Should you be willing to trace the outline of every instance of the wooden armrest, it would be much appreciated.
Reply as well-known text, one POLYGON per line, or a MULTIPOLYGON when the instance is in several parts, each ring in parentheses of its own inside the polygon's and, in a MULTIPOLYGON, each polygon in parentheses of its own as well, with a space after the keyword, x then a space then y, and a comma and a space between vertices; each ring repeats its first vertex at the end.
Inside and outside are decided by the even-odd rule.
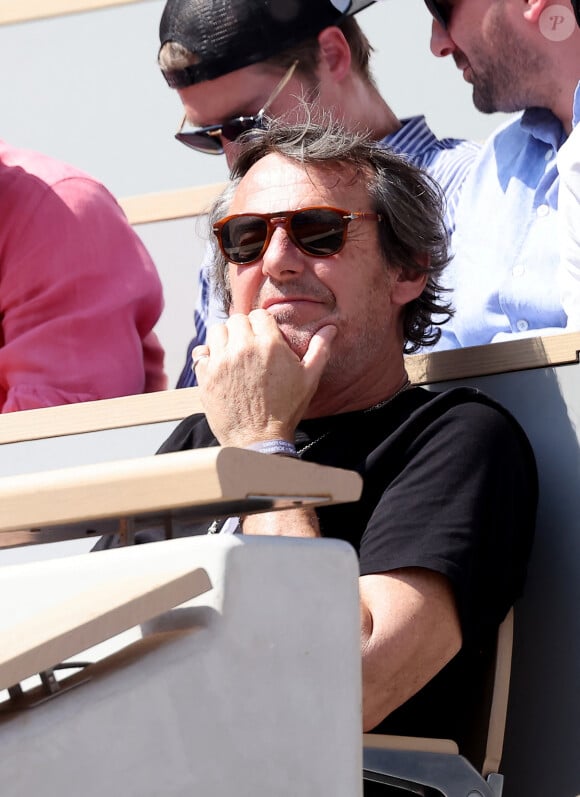
POLYGON ((227 183, 218 183, 168 191, 151 193, 127 197, 119 201, 132 225, 157 222, 189 217, 206 214, 213 201, 225 187, 227 183))
POLYGON ((360 496, 363 481, 357 473, 281 457, 275 457, 243 449, 216 447, 168 454, 10 477, 0 478, 0 533, 23 529, 27 530, 89 520, 153 515, 160 523, 170 511, 197 509, 199 518, 294 506, 304 503, 320 504, 357 501, 360 496))
POLYGON ((579 362, 580 340, 580 332, 574 332, 541 337, 535 337, 452 350, 413 355, 405 357, 407 371, 411 382, 417 385, 469 378, 493 374, 546 367, 554 365, 575 364, 579 362))
POLYGON ((428 752, 452 754, 458 754, 459 750, 457 744, 452 740, 432 738, 399 736, 382 734, 363 733, 363 747, 377 749, 407 750, 421 752, 428 752))
POLYGON ((198 394, 198 388, 187 388, 117 398, 8 413, 0 415, 0 444, 4 444, 56 437, 170 421, 180 420, 192 414, 203 411, 198 394))
POLYGON ((134 575, 94 588, 46 609, 40 609, 35 616, 0 633, 0 689, 8 688, 35 674, 50 668, 58 663, 191 599, 212 588, 209 578, 204 568, 191 569, 191 565, 185 565, 171 573, 134 575))

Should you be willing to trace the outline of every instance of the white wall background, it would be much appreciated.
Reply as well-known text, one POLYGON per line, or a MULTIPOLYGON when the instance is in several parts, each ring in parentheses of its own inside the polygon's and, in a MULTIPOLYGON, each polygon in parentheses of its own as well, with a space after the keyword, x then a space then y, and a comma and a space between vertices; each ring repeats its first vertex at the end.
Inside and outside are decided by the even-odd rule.
MULTIPOLYGON (((145 0, 132 5, 0 27, 0 69, 1 137, 19 146, 33 148, 70 162, 101 179, 117 197, 222 181, 227 175, 223 158, 197 155, 172 139, 180 117, 179 97, 167 87, 156 65, 158 24, 165 1, 145 0)), ((450 60, 434 59, 429 50, 430 17, 421 0, 382 0, 359 14, 359 21, 375 47, 374 69, 380 89, 400 117, 424 112, 437 135, 483 138, 502 120, 497 116, 483 116, 472 107, 469 89, 450 60)), ((165 287, 166 309, 157 329, 167 352, 166 363, 171 385, 175 383, 193 327, 191 318, 196 286, 196 271, 203 247, 197 232, 204 227, 200 221, 150 225, 138 229, 156 262, 165 287)))

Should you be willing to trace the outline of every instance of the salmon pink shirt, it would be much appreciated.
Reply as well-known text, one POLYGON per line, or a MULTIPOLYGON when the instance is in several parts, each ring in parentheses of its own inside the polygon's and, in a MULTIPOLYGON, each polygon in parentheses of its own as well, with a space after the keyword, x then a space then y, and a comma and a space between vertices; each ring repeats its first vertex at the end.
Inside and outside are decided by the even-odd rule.
POLYGON ((97 181, 68 165, 35 152, 16 149, 0 140, 0 411, 5 412, 160 390, 166 388, 162 349, 153 331, 163 306, 161 283, 153 262, 112 195, 97 181))

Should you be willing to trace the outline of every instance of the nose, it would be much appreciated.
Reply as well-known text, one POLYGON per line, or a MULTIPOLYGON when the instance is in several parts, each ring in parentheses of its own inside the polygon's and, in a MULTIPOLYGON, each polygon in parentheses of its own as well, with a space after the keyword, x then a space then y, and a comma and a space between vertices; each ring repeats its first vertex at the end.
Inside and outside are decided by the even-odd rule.
POLYGON ((431 52, 437 57, 445 57, 450 55, 455 51, 456 47, 448 32, 440 23, 433 19, 430 46, 431 52))
POLYGON ((284 228, 277 226, 273 233, 268 246, 262 257, 262 273, 278 281, 293 278, 304 271, 306 255, 299 250, 293 243, 284 228))

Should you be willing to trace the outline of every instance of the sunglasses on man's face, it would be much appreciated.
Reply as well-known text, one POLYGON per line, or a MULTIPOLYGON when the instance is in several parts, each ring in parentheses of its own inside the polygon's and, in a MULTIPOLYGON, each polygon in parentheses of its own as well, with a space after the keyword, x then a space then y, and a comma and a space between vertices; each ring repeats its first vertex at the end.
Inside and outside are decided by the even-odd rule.
POLYGON ((265 116, 262 111, 255 116, 242 116, 233 118, 219 124, 200 127, 189 131, 183 131, 183 127, 186 121, 186 116, 184 116, 180 129, 175 135, 176 139, 190 148, 206 154, 220 155, 224 153, 224 139, 229 142, 236 141, 241 134, 249 130, 264 128, 265 116))
POLYGON ((332 207, 309 207, 291 211, 281 211, 271 214, 243 213, 231 215, 216 222, 213 227, 220 249, 228 261, 238 265, 249 265, 260 259, 266 250, 276 227, 282 227, 295 246, 302 252, 308 255, 322 258, 334 255, 341 251, 346 242, 348 226, 354 219, 380 221, 382 217, 378 214, 370 212, 354 212, 332 207))
POLYGON ((425 4, 433 17, 444 29, 447 29, 450 19, 450 11, 446 3, 439 0, 425 0, 425 4))
POLYGON ((228 142, 234 142, 245 132, 254 129, 262 129, 266 123, 266 112, 268 108, 281 92, 291 78, 298 64, 297 59, 287 71, 280 82, 276 86, 260 110, 254 115, 234 117, 218 124, 198 127, 188 131, 183 129, 187 120, 187 115, 184 115, 175 138, 186 146, 206 154, 220 155, 224 153, 224 140, 228 142))

